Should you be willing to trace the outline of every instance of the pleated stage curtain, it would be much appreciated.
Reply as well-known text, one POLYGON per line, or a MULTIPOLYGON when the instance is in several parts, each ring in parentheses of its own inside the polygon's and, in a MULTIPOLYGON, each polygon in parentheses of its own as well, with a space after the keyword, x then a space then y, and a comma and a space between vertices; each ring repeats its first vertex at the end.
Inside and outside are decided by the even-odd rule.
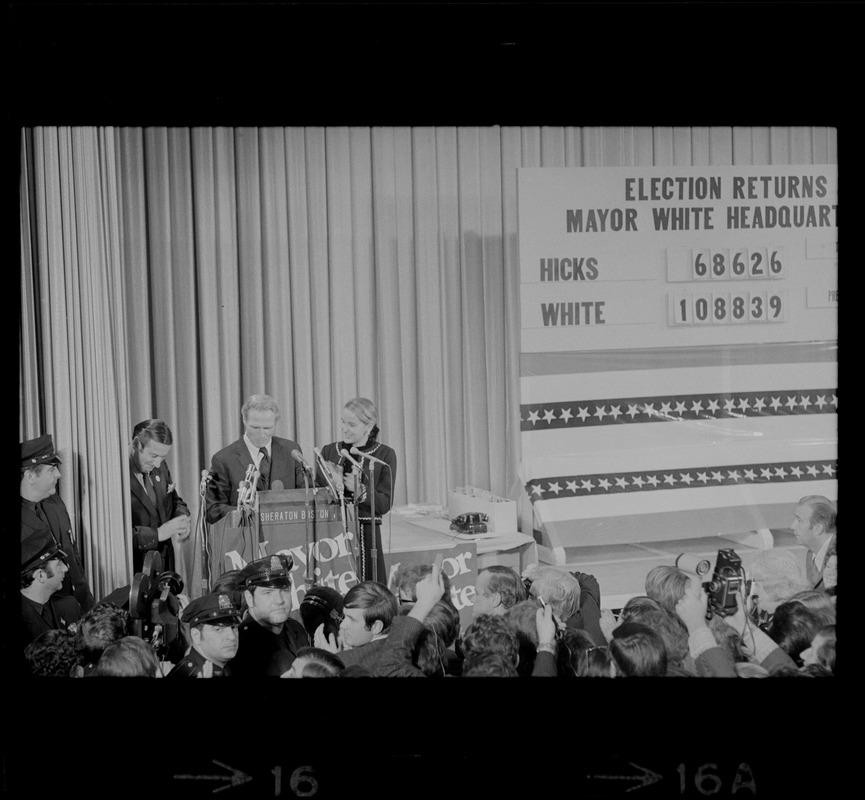
MULTIPOLYGON (((213 453, 242 434, 241 405, 248 394, 269 393, 282 407, 276 434, 297 440, 305 453, 337 438, 340 409, 351 396, 369 396, 378 406, 382 439, 399 453, 394 502, 446 503, 448 489, 467 484, 516 498, 520 492, 519 283, 516 169, 521 166, 603 166, 735 163, 828 163, 837 160, 836 134, 827 128, 697 128, 489 127, 36 128, 24 131, 22 142, 21 439, 51 431, 65 459, 61 492, 76 519, 98 595, 130 581, 126 457, 132 424, 148 417, 164 417, 175 437, 168 465, 195 518, 200 474, 213 453)), ((199 592, 190 551, 180 567, 193 597, 199 592)))

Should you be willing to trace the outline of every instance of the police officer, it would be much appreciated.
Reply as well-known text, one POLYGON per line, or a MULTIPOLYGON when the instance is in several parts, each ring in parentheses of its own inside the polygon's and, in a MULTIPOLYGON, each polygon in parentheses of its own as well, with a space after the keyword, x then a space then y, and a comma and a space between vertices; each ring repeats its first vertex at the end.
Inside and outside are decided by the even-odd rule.
POLYGON ((191 650, 169 673, 167 677, 187 677, 206 678, 232 675, 230 662, 238 651, 238 626, 241 621, 241 614, 229 594, 217 592, 205 595, 190 602, 183 611, 182 621, 190 626, 191 650))
POLYGON ((291 575, 293 560, 290 555, 278 554, 259 559, 246 565, 240 575, 248 611, 239 629, 239 650, 231 664, 232 676, 280 676, 289 670, 299 650, 311 644, 302 624, 289 616, 292 610, 291 575))
POLYGON ((57 493, 57 483, 60 477, 59 466, 61 462, 54 449, 51 433, 20 444, 21 458, 21 541, 35 533, 49 532, 58 546, 66 555, 67 570, 60 590, 61 594, 74 596, 85 612, 94 606, 94 599, 88 583, 73 531, 70 517, 64 502, 57 493))
POLYGON ((59 592, 68 569, 67 564, 67 555, 54 540, 48 530, 36 532, 22 541, 21 550, 22 649, 43 632, 54 629, 75 631, 81 615, 81 608, 74 597, 59 592))

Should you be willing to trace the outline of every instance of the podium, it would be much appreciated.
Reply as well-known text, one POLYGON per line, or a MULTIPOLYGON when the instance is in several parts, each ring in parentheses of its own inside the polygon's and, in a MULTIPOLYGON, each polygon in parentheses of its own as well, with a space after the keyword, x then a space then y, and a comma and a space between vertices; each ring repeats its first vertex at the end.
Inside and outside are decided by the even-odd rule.
POLYGON ((341 507, 328 488, 315 487, 308 489, 265 490, 257 493, 253 508, 246 510, 234 510, 210 526, 209 535, 210 568, 211 582, 228 570, 243 568, 247 563, 261 557, 283 553, 291 555, 294 563, 292 570, 294 601, 299 602, 298 590, 315 585, 328 585, 343 594, 356 582, 354 534, 344 526, 341 507))

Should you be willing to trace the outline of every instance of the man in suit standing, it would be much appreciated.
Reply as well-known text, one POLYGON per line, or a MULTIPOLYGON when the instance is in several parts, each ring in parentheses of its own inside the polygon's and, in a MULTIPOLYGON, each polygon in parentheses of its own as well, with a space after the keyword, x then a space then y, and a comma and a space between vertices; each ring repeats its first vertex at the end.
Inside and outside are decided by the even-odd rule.
POLYGON ((837 551, 836 547, 837 525, 837 513, 835 504, 825 496, 812 495, 801 498, 794 512, 792 531, 798 543, 806 547, 806 574, 809 584, 814 588, 834 592, 837 582, 837 551))
POLYGON ((133 431, 129 454, 133 548, 133 572, 141 572, 146 552, 157 549, 162 558, 163 571, 175 571, 174 542, 181 543, 190 536, 190 511, 178 493, 165 460, 171 449, 173 437, 166 423, 160 419, 149 419, 138 423, 133 431))
POLYGON ((37 438, 21 443, 21 530, 22 546, 25 539, 34 535, 48 533, 58 546, 66 555, 66 567, 59 593, 68 596, 74 596, 84 612, 94 606, 94 599, 89 586, 67 508, 57 492, 57 484, 61 474, 58 468, 61 462, 55 451, 51 434, 46 434, 37 438))
POLYGON ((272 436, 280 416, 279 407, 273 398, 267 395, 253 395, 246 401, 241 410, 245 431, 239 440, 217 452, 212 458, 211 477, 207 484, 206 505, 206 521, 212 525, 237 507, 239 485, 245 478, 248 466, 254 463, 260 474, 257 487, 260 492, 276 487, 286 489, 301 488, 305 486, 303 465, 291 456, 294 451, 301 453, 299 445, 294 441, 272 436))

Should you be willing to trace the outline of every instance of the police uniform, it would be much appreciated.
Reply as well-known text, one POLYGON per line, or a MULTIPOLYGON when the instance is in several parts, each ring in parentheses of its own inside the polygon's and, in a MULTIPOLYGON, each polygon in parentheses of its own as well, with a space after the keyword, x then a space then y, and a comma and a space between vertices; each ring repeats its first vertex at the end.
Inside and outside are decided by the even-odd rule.
MULTIPOLYGON (((74 596, 62 595, 58 589, 43 605, 21 594, 22 606, 22 618, 21 637, 22 649, 45 631, 57 629, 75 632, 82 614, 80 606, 74 596)), ((41 531, 22 541, 21 574, 23 575, 45 565, 50 561, 57 559, 67 562, 67 555, 57 544, 48 531, 41 531)))
MULTIPOLYGON (((73 534, 71 520, 65 504, 58 494, 54 494, 37 503, 21 497, 21 541, 35 534, 48 532, 61 549, 67 554, 66 563, 69 568, 58 594, 74 597, 85 612, 94 606, 94 599, 87 580, 79 550, 73 534)), ((47 434, 20 444, 22 469, 47 464, 58 465, 62 463, 55 452, 51 434, 47 434)))
MULTIPOLYGON (((231 662, 232 676, 247 677, 280 676, 290 668, 299 650, 311 644, 302 624, 290 617, 284 623, 279 633, 275 633, 258 623, 248 612, 239 629, 239 642, 238 653, 231 662)), ((244 588, 263 587, 290 588, 293 560, 289 555, 279 554, 250 562, 242 571, 240 576, 244 588)))
MULTIPOLYGON (((229 623, 235 625, 241 622, 241 613, 228 593, 217 592, 202 596, 189 603, 182 614, 182 621, 191 627, 201 624, 229 623)), ((228 676, 232 674, 229 661, 225 666, 220 666, 209 660, 193 646, 177 665, 168 673, 167 677, 183 677, 204 678, 228 676)))

